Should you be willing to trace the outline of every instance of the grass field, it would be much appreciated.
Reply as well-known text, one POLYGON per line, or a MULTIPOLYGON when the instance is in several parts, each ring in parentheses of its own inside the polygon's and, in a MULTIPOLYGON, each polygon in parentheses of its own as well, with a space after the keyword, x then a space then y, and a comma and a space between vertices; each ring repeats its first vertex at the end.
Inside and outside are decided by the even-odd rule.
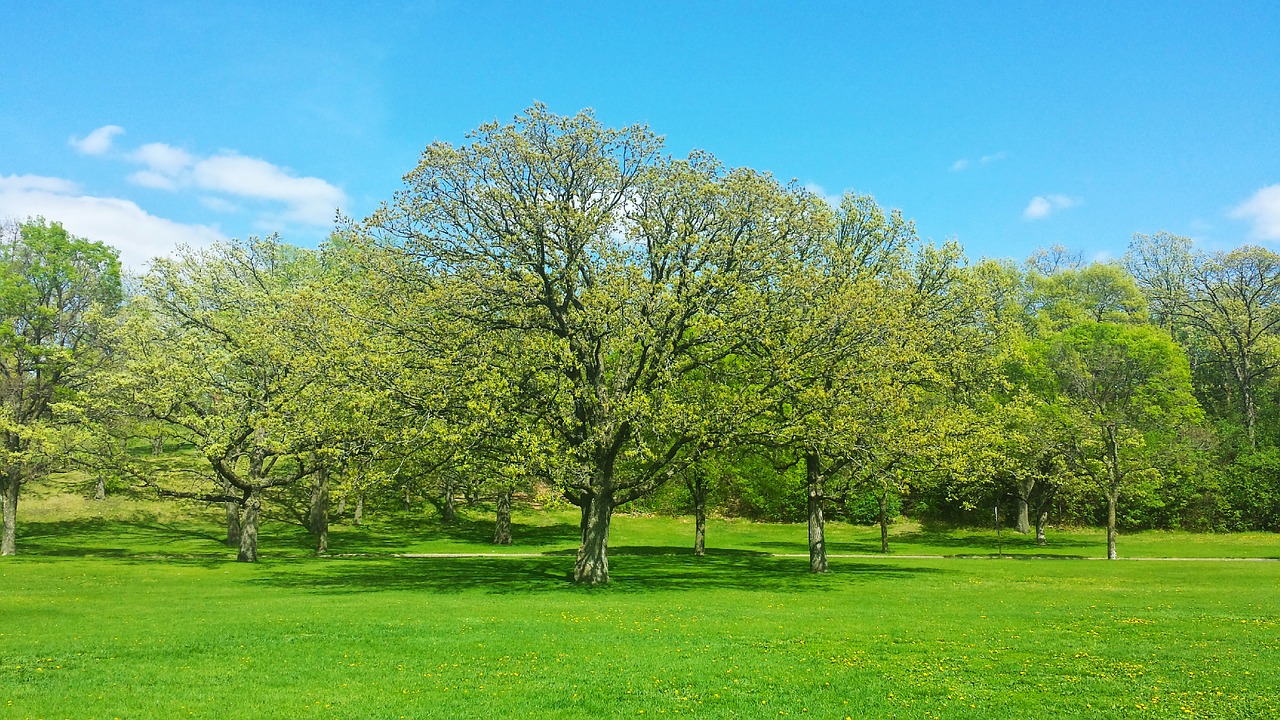
MULTIPOLYGON (((716 520, 709 532, 709 556, 687 555, 692 525, 677 519, 620 516, 612 544, 613 586, 588 591, 568 584, 575 529, 570 515, 519 515, 515 551, 549 553, 538 557, 396 558, 390 552, 490 551, 487 516, 471 515, 453 529, 411 516, 382 519, 365 528, 335 527, 332 550, 349 556, 313 558, 304 533, 281 523, 264 527, 261 564, 237 564, 219 543, 216 516, 116 499, 96 505, 65 496, 34 499, 20 526, 20 556, 0 562, 0 718, 336 718, 673 716, 718 717, 1266 717, 1280 715, 1275 689, 1280 682, 1280 562, 1078 562, 1066 560, 907 559, 902 554, 982 554, 996 551, 993 533, 897 529, 894 557, 834 559, 829 576, 809 576, 805 559, 766 554, 804 551, 804 527, 716 520)), ((1277 536, 1140 533, 1121 537, 1121 553, 1180 556, 1280 556, 1277 536)), ((877 550, 875 529, 832 525, 832 553, 877 550)), ((1099 556, 1102 536, 1081 531, 1051 535, 1050 553, 1099 556)), ((1012 552, 1041 552, 1020 538, 1012 552)))

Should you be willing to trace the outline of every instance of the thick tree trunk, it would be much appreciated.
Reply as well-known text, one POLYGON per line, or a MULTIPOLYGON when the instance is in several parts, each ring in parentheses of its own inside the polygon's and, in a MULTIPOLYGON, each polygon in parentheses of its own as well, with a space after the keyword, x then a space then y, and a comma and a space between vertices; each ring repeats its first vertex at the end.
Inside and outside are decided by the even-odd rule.
POLYGON ((805 458, 806 464, 808 503, 808 521, 810 573, 827 573, 828 565, 825 543, 825 533, 823 511, 823 481, 819 455, 815 453, 807 453, 805 458))
POLYGON ((883 490, 878 498, 879 521, 881 541, 881 552, 885 554, 889 553, 888 534, 888 515, 887 510, 888 504, 887 502, 888 490, 883 490))
POLYGON ((574 573, 574 581, 579 584, 590 585, 600 585, 609 583, 609 572, 607 554, 609 528, 613 506, 613 499, 610 491, 598 492, 591 498, 586 513, 583 540, 577 555, 574 573))
POLYGON ((580 544, 585 544, 587 535, 587 530, 591 509, 591 499, 589 495, 584 495, 583 502, 580 508, 580 544))
POLYGON ((452 523, 456 521, 455 489, 452 483, 446 483, 444 487, 444 493, 441 511, 441 521, 444 523, 452 523))
POLYGON ((312 491, 309 518, 309 528, 312 534, 316 536, 317 542, 317 554, 322 554, 328 551, 329 499, 329 474, 326 468, 322 467, 316 472, 312 491))
POLYGON ((1036 526, 1036 541, 1038 546, 1044 546, 1047 544, 1045 532, 1049 513, 1047 509, 1040 511, 1037 517, 1036 526))
POLYGON ((364 496, 363 491, 357 494, 355 507, 353 517, 353 521, 356 526, 362 526, 364 503, 364 496))
POLYGON ((253 489, 245 502, 243 515, 240 524, 239 551, 237 557, 237 562, 257 562, 257 544, 261 505, 261 491, 253 489))
MULTIPOLYGON (((229 546, 236 546, 240 541, 241 530, 240 517, 240 507, 238 503, 231 501, 224 502, 224 508, 226 527, 226 536, 225 543, 229 546)), ((223 490, 225 494, 230 495, 235 489, 228 483, 224 483, 223 490)))
POLYGON ((95 483, 95 490, 94 501, 101 501, 105 500, 105 479, 103 475, 100 474, 96 476, 95 483))
POLYGON ((1031 531, 1030 523, 1029 500, 1032 491, 1034 490, 1035 482, 1034 478, 1025 478, 1017 481, 1017 489, 1018 493, 1017 502, 1018 511, 1016 528, 1018 533, 1025 534, 1031 531))
POLYGON ((20 484, 16 478, 17 472, 11 472, 0 500, 2 500, 0 511, 3 527, 0 531, 0 556, 13 556, 16 552, 16 511, 18 503, 20 484))
POLYGON ((512 545, 511 513, 512 490, 504 489, 497 495, 495 531, 492 544, 503 545, 512 545))

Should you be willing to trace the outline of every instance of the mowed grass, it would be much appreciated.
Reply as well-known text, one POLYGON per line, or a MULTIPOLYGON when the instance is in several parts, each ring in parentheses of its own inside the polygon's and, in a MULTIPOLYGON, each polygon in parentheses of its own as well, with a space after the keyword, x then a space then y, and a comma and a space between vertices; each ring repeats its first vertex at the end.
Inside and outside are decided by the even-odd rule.
MULTIPOLYGON (((691 715, 697 717, 1266 717, 1279 715, 1280 562, 1085 562, 1043 559, 907 559, 934 547, 946 555, 993 552, 995 539, 980 532, 931 533, 907 526, 895 536, 896 557, 834 559, 829 576, 809 576, 806 559, 765 554, 804 551, 804 527, 717 520, 710 528, 707 558, 686 553, 692 524, 673 519, 621 516, 613 537, 612 586, 580 589, 568 583, 576 531, 571 514, 520 514, 515 550, 549 552, 536 557, 396 558, 390 552, 489 550, 487 517, 476 512, 451 529, 411 514, 371 519, 367 528, 334 527, 334 553, 365 553, 311 558, 306 535, 292 526, 273 522, 263 529, 263 563, 237 565, 219 541, 217 514, 118 499, 101 505, 47 497, 36 500, 19 532, 21 556, 0 561, 0 718, 220 718, 625 717, 691 715)), ((1205 555, 1276 555, 1274 537, 1204 536, 1205 555)), ((1201 536, 1141 533, 1122 537, 1122 549, 1147 546, 1171 556, 1188 556, 1201 536)), ((833 525, 832 552, 864 552, 874 529, 833 525)), ((1056 540, 1067 555, 1093 555, 1094 533, 1083 531, 1056 540)))

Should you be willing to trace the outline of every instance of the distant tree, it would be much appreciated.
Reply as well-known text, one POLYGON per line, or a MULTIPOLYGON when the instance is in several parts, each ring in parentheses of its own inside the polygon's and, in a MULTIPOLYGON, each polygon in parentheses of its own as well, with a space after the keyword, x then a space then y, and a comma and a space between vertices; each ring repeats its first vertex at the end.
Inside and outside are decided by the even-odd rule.
POLYGON ((0 555, 15 555, 17 510, 20 488, 56 467, 57 426, 55 417, 58 404, 77 401, 89 375, 109 358, 103 347, 104 319, 114 313, 123 298, 117 253, 106 245, 69 234, 61 224, 38 218, 0 228, 0 436, 0 495, 3 529, 0 533, 0 555))
POLYGON ((1166 334, 1156 328, 1091 322, 1074 327, 1049 339, 1044 348, 1046 366, 1055 381, 1051 387, 1066 400, 1070 414, 1066 417, 1072 440, 1071 456, 1077 468, 1101 490, 1107 502, 1107 534, 1108 558, 1116 559, 1116 507, 1122 492, 1130 492, 1136 484, 1158 472, 1160 446, 1176 441, 1179 428, 1199 420, 1200 411, 1191 391, 1189 367, 1184 353, 1166 334))

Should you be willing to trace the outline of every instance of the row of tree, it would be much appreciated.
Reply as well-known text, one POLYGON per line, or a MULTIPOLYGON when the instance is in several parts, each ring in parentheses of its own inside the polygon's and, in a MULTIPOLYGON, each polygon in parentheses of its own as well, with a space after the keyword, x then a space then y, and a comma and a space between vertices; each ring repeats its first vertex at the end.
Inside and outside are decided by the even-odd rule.
POLYGON ((657 502, 677 486, 697 520, 695 552, 703 552, 707 511, 744 504, 743 477, 764 494, 795 487, 808 520, 811 571, 825 572, 824 512, 870 498, 887 548, 887 522, 898 506, 957 520, 1009 497, 1021 531, 1043 535, 1051 512, 1105 519, 1111 558, 1123 501, 1145 509, 1173 487, 1198 487, 1246 523, 1272 523, 1277 512, 1213 488, 1264 488, 1271 478, 1280 257, 1258 247, 1205 256, 1169 234, 1136 237, 1124 264, 1083 264, 1060 249, 1037 254, 1023 267, 1007 261, 967 262, 958 246, 921 241, 912 223, 866 196, 847 194, 837 208, 801 188, 748 169, 727 169, 705 152, 677 160, 646 127, 605 128, 589 112, 561 118, 536 105, 509 124, 484 124, 462 146, 432 143, 395 198, 363 221, 342 220, 325 247, 309 251, 269 238, 178 251, 123 284, 114 251, 40 219, 7 227, 0 248, 0 354, 3 360, 3 553, 13 554, 20 486, 74 463, 104 486, 108 480, 226 506, 227 536, 243 561, 255 561, 262 507, 293 508, 326 549, 330 493, 362 510, 365 501, 426 495, 448 520, 457 494, 493 500, 496 542, 510 542, 513 494, 548 487, 581 510, 581 541, 573 577, 586 585, 608 582, 607 546, 612 513, 629 502, 657 502), (138 438, 151 438, 154 455, 139 451, 138 438))

